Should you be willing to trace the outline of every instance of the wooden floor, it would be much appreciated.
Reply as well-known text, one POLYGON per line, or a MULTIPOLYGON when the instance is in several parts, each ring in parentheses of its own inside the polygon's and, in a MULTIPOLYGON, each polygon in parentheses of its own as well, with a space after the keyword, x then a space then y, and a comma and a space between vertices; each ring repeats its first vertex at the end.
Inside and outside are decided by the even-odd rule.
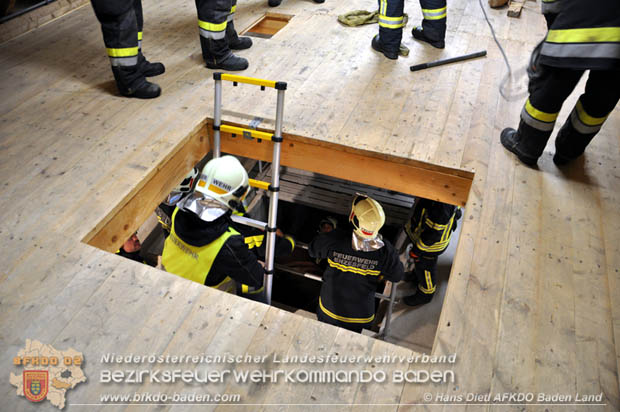
MULTIPOLYGON (((422 16, 417 2, 406 3, 410 20, 403 41, 412 50, 409 57, 390 62, 370 49, 370 40, 378 27, 342 28, 335 19, 343 11, 374 8, 376 2, 327 0, 322 6, 305 0, 285 0, 277 12, 295 15, 288 25, 271 39, 254 39, 254 48, 240 53, 251 61, 245 75, 288 81, 284 128, 287 133, 395 155, 439 166, 476 172, 464 215, 462 230, 433 350, 435 354, 457 354, 456 384, 345 384, 209 385, 205 392, 241 393, 243 404, 385 404, 380 407, 321 407, 325 410, 416 410, 427 392, 452 394, 522 392, 602 394, 605 407, 468 406, 473 410, 620 410, 618 366, 620 351, 620 110, 616 109, 582 160, 564 171, 553 166, 551 142, 535 170, 522 166, 500 146, 498 135, 503 126, 516 126, 524 97, 507 102, 500 97, 497 87, 506 69, 475 0, 449 1, 447 47, 443 52, 412 41, 408 31, 422 16), (486 58, 413 73, 407 67, 412 64, 481 50, 489 50, 486 58)), ((74 404, 96 404, 109 387, 98 382, 101 355, 108 352, 146 354, 246 353, 257 354, 412 354, 408 350, 213 290, 93 248, 80 241, 142 180, 151 175, 212 112, 212 73, 201 64, 193 1, 145 1, 144 51, 148 58, 166 63, 166 73, 155 80, 164 88, 162 97, 148 102, 117 97, 97 22, 89 5, 0 47, 0 206, 5 220, 0 229, 0 345, 0 365, 8 366, 27 338, 83 352, 86 359, 84 369, 89 381, 67 393, 68 410, 99 408, 106 411, 127 407, 81 407, 74 404)), ((533 45, 544 35, 544 22, 536 3, 529 2, 520 19, 507 19, 504 9, 489 13, 514 68, 523 66, 533 45)), ((272 119, 276 98, 257 100, 253 91, 224 89, 225 116, 246 113, 272 119)), ((47 410, 16 396, 7 369, 0 377, 2 410, 47 410)), ((246 28, 267 10, 265 0, 239 1, 236 26, 246 28)), ((375 366, 387 370, 417 369, 422 365, 392 364, 375 366)), ((579 93, 575 93, 561 111, 562 120, 569 113, 579 93)), ((261 407, 221 407, 217 409, 257 410, 261 407)), ((165 391, 188 389, 182 385, 167 385, 165 391)), ((276 409, 301 410, 308 406, 281 406, 276 409)), ((419 409, 442 410, 450 406, 428 406, 419 409)), ((359 363, 342 369, 371 367, 359 363)))

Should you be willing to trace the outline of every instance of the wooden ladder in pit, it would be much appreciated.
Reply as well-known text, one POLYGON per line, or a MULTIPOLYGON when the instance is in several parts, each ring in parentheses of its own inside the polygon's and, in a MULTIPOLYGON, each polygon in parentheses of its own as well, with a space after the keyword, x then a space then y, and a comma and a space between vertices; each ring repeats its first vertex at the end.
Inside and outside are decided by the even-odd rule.
POLYGON ((269 140, 273 142, 272 173, 272 179, 271 183, 253 179, 249 179, 250 186, 267 191, 270 197, 268 221, 264 222, 237 215, 232 215, 232 221, 260 229, 267 232, 267 238, 265 264, 264 291, 265 302, 271 306, 272 285, 273 281, 278 203, 280 184, 280 164, 282 136, 282 127, 284 104, 284 97, 287 86, 287 82, 281 82, 215 72, 213 76, 215 83, 214 108, 214 140, 213 157, 217 159, 221 154, 220 132, 225 132, 251 139, 269 140), (241 83, 260 86, 262 91, 267 87, 277 89, 277 99, 275 125, 274 133, 263 132, 251 129, 221 124, 222 109, 222 81, 231 81, 234 87, 241 83))

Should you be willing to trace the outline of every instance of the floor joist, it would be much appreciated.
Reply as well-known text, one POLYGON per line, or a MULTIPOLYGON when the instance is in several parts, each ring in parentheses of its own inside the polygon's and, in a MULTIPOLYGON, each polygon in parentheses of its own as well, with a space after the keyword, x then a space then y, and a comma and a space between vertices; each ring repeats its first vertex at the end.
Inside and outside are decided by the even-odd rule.
MULTIPOLYGON (((288 166, 399 192, 461 206, 465 206, 474 174, 471 172, 434 165, 390 155, 352 148, 334 143, 309 139, 293 135, 284 135, 281 158, 281 165, 288 166)), ((234 137, 229 133, 221 132, 221 148, 222 152, 269 162, 272 158, 273 144, 269 141, 248 140, 239 136, 234 137)), ((207 125, 212 140, 211 121, 207 125)))

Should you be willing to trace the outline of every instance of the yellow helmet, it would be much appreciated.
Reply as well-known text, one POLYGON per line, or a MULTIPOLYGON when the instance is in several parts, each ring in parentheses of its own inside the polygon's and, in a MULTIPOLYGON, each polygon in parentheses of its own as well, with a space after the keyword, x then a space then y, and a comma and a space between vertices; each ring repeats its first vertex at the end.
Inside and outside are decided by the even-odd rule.
POLYGON ((354 232, 360 237, 364 239, 372 239, 376 238, 381 228, 385 222, 385 215, 382 207, 376 200, 364 195, 355 195, 357 196, 353 199, 351 213, 349 219, 354 228, 354 232))

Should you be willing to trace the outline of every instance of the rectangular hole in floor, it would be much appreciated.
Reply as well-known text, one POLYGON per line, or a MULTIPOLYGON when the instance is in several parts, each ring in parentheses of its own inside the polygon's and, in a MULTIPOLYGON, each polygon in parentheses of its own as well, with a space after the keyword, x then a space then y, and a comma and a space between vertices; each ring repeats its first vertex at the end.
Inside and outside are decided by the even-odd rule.
POLYGON ((243 33, 245 35, 262 38, 270 38, 288 24, 288 23, 293 16, 292 15, 272 13, 268 13, 262 17, 262 18, 243 33))
MULTIPOLYGON (((300 169, 283 166, 282 180, 281 207, 278 226, 295 234, 300 243, 311 240, 321 218, 329 214, 346 226, 351 194, 358 191, 370 192, 375 196, 383 196, 382 203, 389 211, 390 220, 382 233, 402 252, 405 245, 401 228, 415 196, 414 183, 424 171, 415 165, 389 155, 379 156, 360 150, 353 154, 331 143, 311 142, 304 138, 287 136, 281 156, 285 165, 294 159, 300 169), (326 175, 308 171, 304 166, 311 169, 324 158, 331 158, 330 163, 321 163, 326 175), (293 221, 304 223, 303 227, 291 228, 293 221), (364 173, 357 173, 360 164, 364 165, 364 173), (303 219, 290 219, 301 214, 303 219)), ((212 144, 208 135, 211 128, 208 123, 193 133, 177 152, 161 165, 154 174, 141 183, 102 221, 83 240, 92 245, 113 253, 138 228, 138 235, 143 242, 143 252, 155 252, 141 256, 140 261, 155 263, 163 245, 161 229, 152 211, 166 196, 170 189, 183 178, 192 165, 205 163, 212 144)), ((322 270, 308 270, 312 263, 303 247, 297 247, 292 261, 278 263, 274 277, 274 305, 301 315, 314 317, 314 306, 321 283, 322 270), (305 305, 281 298, 290 295, 293 290, 303 294, 305 305)), ((396 305, 391 329, 387 341, 422 352, 430 352, 443 302, 443 294, 438 294, 432 305, 426 305, 423 325, 411 325, 411 319, 419 317, 420 309, 396 305)), ((272 142, 247 141, 222 133, 222 151, 239 157, 251 176, 267 181, 271 179, 268 165, 259 166, 258 161, 271 160, 272 142)), ((456 204, 464 205, 470 186, 460 181, 472 182, 473 174, 452 177, 435 170, 428 180, 443 179, 445 183, 433 185, 438 197, 446 198, 450 192, 457 200, 456 204)), ((263 207, 249 208, 249 217, 266 220, 265 202, 256 195, 257 203, 263 207), (262 209, 263 213, 253 214, 262 209)), ((446 277, 450 270, 452 256, 448 255, 444 270, 446 277)), ((400 283, 397 292, 406 292, 406 284, 400 283)), ((386 310, 377 306, 378 315, 386 310)), ((440 282, 447 285, 445 276, 440 282)))

